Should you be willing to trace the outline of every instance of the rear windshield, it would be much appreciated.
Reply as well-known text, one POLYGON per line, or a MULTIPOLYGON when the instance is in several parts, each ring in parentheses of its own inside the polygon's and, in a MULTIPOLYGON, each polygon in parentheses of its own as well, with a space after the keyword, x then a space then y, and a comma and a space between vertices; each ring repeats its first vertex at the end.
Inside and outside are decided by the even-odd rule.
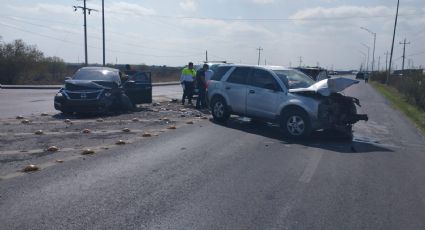
POLYGON ((273 70, 276 74, 286 86, 287 88, 291 89, 302 88, 306 88, 311 86, 311 85, 315 84, 315 81, 308 76, 301 72, 296 70, 273 70))
POLYGON ((82 80, 101 81, 111 81, 118 82, 120 81, 119 77, 118 72, 104 69, 90 70, 85 69, 81 69, 76 72, 72 79, 75 80, 82 80))

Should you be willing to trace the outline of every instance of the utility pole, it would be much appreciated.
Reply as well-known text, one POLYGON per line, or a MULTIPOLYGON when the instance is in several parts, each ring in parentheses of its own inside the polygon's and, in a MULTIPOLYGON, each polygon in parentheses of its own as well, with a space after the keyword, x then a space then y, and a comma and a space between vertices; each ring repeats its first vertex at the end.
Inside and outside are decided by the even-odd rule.
POLYGON ((105 24, 104 11, 105 13, 104 6, 104 0, 102 0, 102 26, 103 42, 103 66, 105 66, 105 24))
POLYGON ((368 49, 367 58, 366 67, 366 71, 369 71, 369 61, 370 47, 367 45, 363 43, 360 43, 368 49))
POLYGON ((302 65, 303 60, 301 59, 304 57, 300 56, 299 57, 299 67, 303 66, 302 65))
POLYGON ((267 60, 265 58, 264 63, 264 65, 267 66, 267 60))
POLYGON ((385 53, 386 57, 386 62, 385 71, 388 71, 388 56, 389 52, 388 51, 385 53))
POLYGON ((90 16, 91 11, 97 11, 97 10, 89 8, 86 7, 86 0, 83 0, 83 7, 81 6, 73 6, 75 12, 76 11, 79 9, 81 9, 84 15, 84 36, 85 46, 84 44, 85 50, 85 64, 87 67, 88 63, 87 45, 87 22, 86 17, 87 11, 90 16))
POLYGON ((207 64, 208 60, 208 52, 207 49, 205 54, 206 56, 206 61, 205 61, 207 64))
POLYGON ((397 6, 395 20, 393 35, 391 50, 390 58, 389 67, 387 75, 386 84, 388 85, 391 69, 393 53, 394 45, 395 36, 397 24, 399 8, 399 4, 400 0, 397 0, 397 6))
POLYGON ((260 61, 261 51, 264 49, 260 47, 258 49, 257 47, 258 53, 258 65, 260 65, 260 61))
POLYGON ((364 27, 359 27, 362 29, 366 31, 372 35, 373 35, 374 40, 373 47, 372 65, 372 70, 371 70, 373 74, 375 63, 375 54, 376 38, 376 33, 364 27))
POLYGON ((378 56, 378 66, 377 70, 379 73, 380 69, 380 56, 378 56))
POLYGON ((406 58, 405 53, 406 44, 409 44, 411 43, 409 42, 407 43, 406 40, 406 39, 405 37, 404 42, 402 42, 398 43, 403 45, 403 54, 402 59, 403 57, 402 66, 402 72, 404 71, 405 59, 406 58))

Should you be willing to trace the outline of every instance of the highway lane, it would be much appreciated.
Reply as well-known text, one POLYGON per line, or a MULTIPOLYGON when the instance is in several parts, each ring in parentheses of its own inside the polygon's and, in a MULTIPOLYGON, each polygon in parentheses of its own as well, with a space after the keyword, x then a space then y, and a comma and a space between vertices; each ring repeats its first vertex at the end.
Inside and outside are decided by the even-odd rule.
POLYGON ((352 142, 342 141, 336 137, 315 132, 310 140, 294 142, 281 137, 276 127, 252 124, 234 118, 225 126, 208 121, 184 127, 149 140, 122 147, 120 151, 113 150, 81 160, 72 161, 21 177, 0 181, 0 221, 3 229, 337 229, 425 229, 425 173, 424 138, 412 124, 398 112, 391 108, 384 99, 369 86, 363 82, 348 89, 346 93, 360 98, 363 106, 358 110, 369 114, 370 122, 361 122, 355 126, 355 137, 352 142))
MULTIPOLYGON (((26 115, 37 114, 45 112, 52 114, 59 112, 54 109, 53 104, 53 98, 58 90, 44 89, 0 89, 0 118, 14 117, 18 115, 26 115)), ((154 86, 152 94, 154 100, 169 100, 173 98, 181 98, 182 90, 180 85, 169 85, 167 86, 154 86)))

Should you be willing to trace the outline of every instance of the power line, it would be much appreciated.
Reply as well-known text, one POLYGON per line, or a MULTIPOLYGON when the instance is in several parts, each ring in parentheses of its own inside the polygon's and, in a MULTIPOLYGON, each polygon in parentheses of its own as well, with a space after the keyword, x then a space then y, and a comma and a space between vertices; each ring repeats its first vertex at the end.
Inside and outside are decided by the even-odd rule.
MULTIPOLYGON (((382 18, 386 18, 393 17, 392 15, 368 16, 357 16, 335 17, 322 17, 300 18, 230 18, 208 17, 204 17, 182 16, 175 16, 159 15, 155 15, 149 14, 151 15, 144 15, 142 16, 148 17, 167 18, 171 19, 194 20, 210 20, 233 21, 307 21, 326 20, 324 21, 333 20, 338 20, 361 19, 382 18)), ((408 14, 398 15, 401 17, 413 16, 424 15, 425 13, 414 13, 412 14, 408 14)))
MULTIPOLYGON (((40 33, 23 29, 13 26, 5 24, 1 22, 0 21, 0 25, 1 25, 17 30, 31 34, 51 39, 67 43, 78 46, 82 45, 81 44, 67 40, 61 39, 47 35, 40 33)), ((131 54, 134 55, 151 57, 162 58, 174 58, 189 57, 194 56, 193 54, 189 55, 158 55, 142 53, 128 52, 119 50, 109 49, 105 49, 112 52, 131 54)), ((99 47, 88 45, 88 47, 97 49, 101 49, 103 48, 99 47)), ((194 54, 199 56, 199 53, 194 54)))

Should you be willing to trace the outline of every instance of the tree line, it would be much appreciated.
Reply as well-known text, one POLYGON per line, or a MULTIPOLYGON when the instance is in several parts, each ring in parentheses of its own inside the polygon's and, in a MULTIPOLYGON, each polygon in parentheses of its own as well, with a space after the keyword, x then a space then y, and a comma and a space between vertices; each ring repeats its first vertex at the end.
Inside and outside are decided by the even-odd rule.
POLYGON ((0 36, 0 84, 49 84, 62 83, 65 75, 67 74, 67 69, 63 60, 58 57, 47 57, 35 46, 26 44, 22 39, 15 40, 9 43, 4 42, 0 36))

